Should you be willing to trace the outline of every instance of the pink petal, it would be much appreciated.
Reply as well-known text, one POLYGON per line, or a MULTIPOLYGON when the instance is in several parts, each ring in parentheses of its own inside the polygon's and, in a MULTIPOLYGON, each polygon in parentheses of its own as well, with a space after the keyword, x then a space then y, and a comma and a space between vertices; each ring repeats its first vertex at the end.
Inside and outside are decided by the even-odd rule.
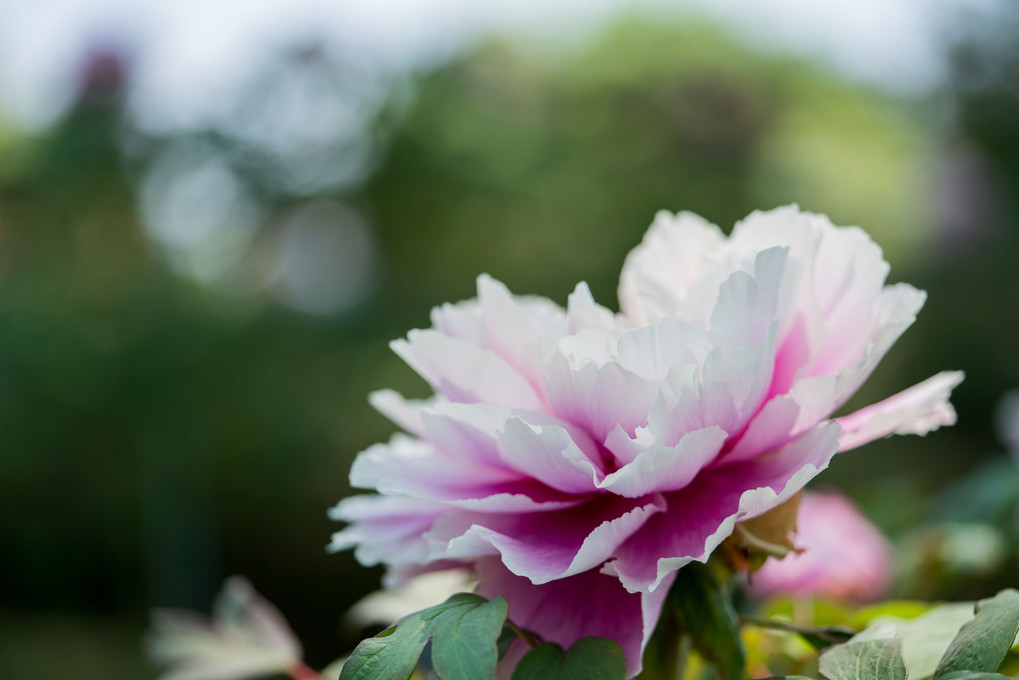
POLYGON ((330 519, 351 523, 342 530, 334 533, 328 549, 331 553, 355 547, 355 556, 361 565, 421 563, 428 559, 429 548, 422 534, 429 530, 437 518, 449 511, 448 507, 442 504, 399 496, 362 495, 345 498, 328 512, 330 519))
MULTIPOLYGON (((925 301, 926 294, 906 284, 901 283, 884 288, 873 302, 873 319, 869 325, 869 341, 856 364, 837 364, 838 385, 834 408, 842 406, 859 388, 869 376, 883 357, 904 331, 911 326, 925 301)), ((834 373, 819 360, 811 372, 811 374, 834 373)))
POLYGON ((480 306, 477 300, 470 300, 457 303, 445 303, 432 309, 430 316, 433 327, 445 335, 470 342, 481 347, 486 346, 486 334, 480 306))
POLYGON ((421 421, 420 407, 428 402, 407 400, 398 393, 390 389, 385 389, 372 392, 369 396, 369 403, 392 422, 407 432, 420 437, 423 432, 423 425, 421 421))
POLYGON ((827 417, 834 409, 835 396, 838 382, 836 376, 814 376, 797 381, 787 393, 771 398, 751 421, 743 434, 730 451, 723 454, 719 460, 719 464, 728 464, 751 459, 782 447, 827 417))
POLYGON ((544 410, 541 399, 525 378, 500 356, 473 343, 450 337, 433 330, 416 330, 409 333, 407 340, 397 340, 391 343, 392 349, 433 386, 438 392, 452 401, 465 402, 488 402, 516 408, 539 411, 544 410))
POLYGON ((661 498, 654 496, 635 501, 607 495, 603 495, 581 506, 556 512, 503 515, 462 512, 450 513, 439 519, 426 537, 431 547, 430 559, 469 559, 498 554, 509 570, 538 584, 572 575, 598 566, 611 556, 617 547, 644 524, 650 516, 664 509, 661 498))
POLYGON ((506 361, 536 389, 540 390, 540 373, 541 361, 539 341, 541 335, 535 328, 528 312, 502 283, 486 275, 480 275, 477 281, 478 299, 481 309, 488 347, 506 361))
POLYGON ((506 472, 462 462, 437 453, 428 443, 397 436, 389 445, 375 445, 359 455, 351 469, 351 485, 360 488, 372 488, 381 493, 441 503, 454 507, 490 512, 530 512, 573 507, 584 499, 565 496, 532 479, 514 475, 507 477, 506 472))
POLYGON ((616 362, 609 362, 599 366, 589 361, 576 368, 563 354, 556 353, 545 365, 545 391, 556 417, 582 428, 600 445, 617 424, 629 432, 646 423, 648 411, 656 396, 658 388, 656 384, 629 371, 616 362))
POLYGON ((597 486, 601 489, 629 498, 637 498, 652 492, 674 491, 686 487, 704 467, 716 457, 727 437, 727 432, 716 426, 687 433, 675 447, 656 446, 639 454, 629 463, 607 476, 597 486))
POLYGON ((844 497, 836 493, 817 493, 805 492, 800 505, 796 542, 803 552, 791 554, 780 560, 770 559, 754 574, 750 582, 750 592, 759 597, 766 597, 778 594, 791 594, 803 596, 821 596, 866 601, 880 598, 891 584, 893 565, 892 547, 886 538, 844 497))
POLYGON ((774 350, 774 334, 770 333, 760 345, 751 347, 729 346, 717 347, 709 353, 699 373, 690 365, 675 366, 665 380, 648 417, 648 430, 658 444, 673 446, 688 432, 716 425, 730 435, 736 435, 743 431, 750 419, 757 413, 770 385, 774 350))
POLYGON ((924 435, 940 427, 955 424, 956 414, 948 400, 952 391, 964 378, 964 374, 958 370, 938 374, 889 398, 836 420, 842 428, 839 450, 844 451, 892 434, 915 434, 924 435))
POLYGON ((601 477, 592 462, 563 427, 555 425, 532 425, 516 416, 508 420, 498 442, 499 450, 503 460, 514 469, 564 493, 584 494, 595 491, 596 476, 601 477))
POLYGON ((514 481, 524 478, 519 474, 505 469, 495 468, 437 450, 431 443, 397 434, 386 444, 376 444, 358 455, 351 468, 350 483, 356 488, 375 489, 384 494, 402 494, 439 500, 451 489, 475 489, 491 491, 492 487, 501 483, 514 481))
POLYGON ((838 446, 839 426, 828 422, 808 432, 783 448, 769 455, 745 462, 706 471, 680 492, 665 494, 669 509, 653 516, 616 551, 618 559, 608 564, 607 569, 616 574, 629 591, 652 591, 672 572, 692 561, 705 561, 710 554, 733 530, 736 521, 761 514, 787 500, 827 466, 838 446))
MULTIPOLYGON (((478 580, 477 593, 487 598, 502 596, 509 602, 509 618, 517 625, 537 633, 544 639, 568 647, 578 640, 591 635, 616 640, 623 647, 628 678, 640 673, 643 652, 659 618, 670 583, 663 583, 662 587, 651 593, 629 593, 611 576, 592 570, 567 578, 536 586, 526 579, 512 574, 496 559, 485 559, 478 562, 475 570, 478 580)), ((500 677, 507 677, 512 668, 500 668, 500 677)), ((522 656, 518 650, 514 656, 522 656)))

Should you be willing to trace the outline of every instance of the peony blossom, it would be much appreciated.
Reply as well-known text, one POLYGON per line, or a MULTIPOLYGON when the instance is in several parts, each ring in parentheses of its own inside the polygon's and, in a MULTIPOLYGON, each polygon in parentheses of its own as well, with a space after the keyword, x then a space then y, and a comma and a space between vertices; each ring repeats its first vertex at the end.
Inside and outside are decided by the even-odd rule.
POLYGON ((240 680, 284 673, 296 678, 320 678, 318 674, 311 671, 301 661, 301 646, 279 611, 255 591, 247 580, 233 576, 226 582, 215 603, 211 622, 195 612, 179 610, 158 610, 154 612, 153 631, 149 641, 149 652, 154 659, 171 667, 161 676, 161 680, 240 680))
POLYGON ((870 601, 878 599, 887 592, 891 584, 893 568, 893 552, 890 543, 878 529, 870 523, 848 499, 836 492, 812 493, 807 491, 801 499, 796 532, 796 544, 803 552, 791 553, 781 560, 770 559, 751 577, 750 592, 760 598, 777 595, 822 596, 843 600, 870 601))
POLYGON ((608 637, 622 644, 631 677, 640 671, 641 657, 676 571, 691 561, 705 561, 741 520, 766 512, 785 501, 828 465, 835 453, 893 433, 924 433, 955 421, 947 397, 962 375, 945 372, 886 400, 841 418, 831 417, 859 387, 921 308, 925 294, 905 284, 885 285, 888 268, 879 248, 858 228, 836 228, 825 218, 791 208, 751 214, 727 239, 718 228, 691 214, 659 214, 643 241, 626 259, 620 282, 621 315, 596 304, 585 284, 578 285, 563 309, 544 299, 514 296, 499 282, 481 275, 476 299, 434 308, 429 329, 412 331, 391 347, 435 389, 433 398, 409 401, 388 390, 372 394, 372 404, 406 432, 362 452, 352 465, 351 484, 379 494, 344 499, 331 514, 350 525, 333 536, 332 549, 353 548, 362 564, 386 564, 391 585, 422 572, 471 564, 480 596, 506 596, 512 621, 564 646, 586 636, 608 637))

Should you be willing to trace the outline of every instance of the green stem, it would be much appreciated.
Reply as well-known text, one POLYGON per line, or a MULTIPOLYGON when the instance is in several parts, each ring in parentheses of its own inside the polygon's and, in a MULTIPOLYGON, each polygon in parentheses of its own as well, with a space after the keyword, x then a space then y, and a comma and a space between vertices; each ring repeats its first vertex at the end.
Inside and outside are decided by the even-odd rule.
POLYGON ((801 627, 781 621, 772 619, 764 619, 740 614, 739 621, 741 625, 748 624, 763 628, 795 633, 800 635, 813 636, 828 643, 835 644, 843 642, 856 631, 847 628, 837 627, 822 628, 814 627, 801 627))
POLYGON ((504 624, 512 633, 532 647, 538 646, 545 641, 537 634, 521 628, 508 619, 507 619, 504 624))

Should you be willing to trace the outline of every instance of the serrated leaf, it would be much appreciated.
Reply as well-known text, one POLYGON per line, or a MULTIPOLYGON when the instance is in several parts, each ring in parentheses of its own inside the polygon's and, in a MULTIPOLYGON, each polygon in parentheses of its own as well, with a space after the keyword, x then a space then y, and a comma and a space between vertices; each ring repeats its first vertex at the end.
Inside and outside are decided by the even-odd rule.
POLYGON ((547 642, 532 648, 519 662, 512 676, 512 680, 624 680, 626 676, 625 660, 622 649, 617 642, 602 638, 588 637, 577 641, 565 653, 560 645, 547 642))
POLYGON ((934 680, 941 680, 948 674, 958 671, 990 673, 996 671, 1015 641, 1019 626, 1019 591, 1008 588, 992 598, 979 601, 975 608, 975 617, 961 628, 940 661, 934 674, 934 680))
POLYGON ((740 636, 738 620, 730 599, 707 565, 696 562, 692 562, 679 570, 669 594, 666 606, 671 607, 682 630, 689 636, 698 652, 717 667, 721 677, 727 680, 740 680, 745 677, 746 653, 740 636))
POLYGON ((436 675, 442 680, 484 680, 494 678, 498 654, 496 644, 507 616, 507 604, 504 598, 498 597, 490 601, 474 594, 460 593, 452 596, 443 603, 400 619, 393 627, 359 644, 343 667, 339 680, 407 680, 413 672, 427 641, 432 640, 432 662, 436 675))
POLYGON ((903 645, 898 637, 877 640, 855 641, 829 648, 819 657, 819 672, 829 680, 906 680, 907 674, 901 653, 903 645))

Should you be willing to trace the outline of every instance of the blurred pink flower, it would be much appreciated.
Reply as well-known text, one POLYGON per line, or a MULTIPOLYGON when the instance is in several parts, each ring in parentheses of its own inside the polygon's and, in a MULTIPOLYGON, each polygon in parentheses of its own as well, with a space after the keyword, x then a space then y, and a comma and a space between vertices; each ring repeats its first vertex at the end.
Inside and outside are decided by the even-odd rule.
POLYGON ((247 580, 235 576, 228 580, 216 599, 211 620, 195 612, 180 610, 156 610, 153 614, 153 629, 149 639, 149 653, 155 660, 170 667, 160 676, 160 680, 240 680, 284 673, 296 678, 320 678, 318 674, 307 668, 301 660, 301 646, 279 611, 255 591, 247 580))
POLYGON ((344 499, 331 515, 351 524, 333 537, 333 549, 352 548, 363 564, 386 563, 391 584, 423 571, 473 564, 481 596, 506 595, 513 621, 565 646, 586 635, 615 638, 623 647, 630 676, 639 672, 641 656, 676 570, 693 560, 702 561, 731 533, 736 522, 774 508, 800 490, 837 452, 892 433, 923 433, 955 421, 947 397, 962 375, 945 372, 878 404, 833 421, 830 417, 856 390, 921 308, 925 294, 905 284, 883 285, 889 268, 877 246, 859 229, 834 227, 826 218, 787 208, 750 215, 727 240, 719 229, 690 214, 659 214, 643 242, 628 257, 620 281, 620 316, 596 304, 585 284, 578 285, 564 310, 544 299, 515 297, 493 278, 479 277, 477 299, 433 309, 431 329, 414 331, 391 347, 436 390, 433 398, 409 402, 389 390, 372 394, 372 404, 406 431, 361 453, 352 467, 351 484, 380 494, 344 499))
POLYGON ((778 595, 821 596, 844 600, 874 601, 886 594, 891 584, 893 568, 893 552, 889 541, 859 511, 847 498, 835 492, 815 493, 806 492, 801 499, 795 543, 803 553, 791 553, 781 560, 769 559, 752 576, 749 590, 753 595, 763 598, 778 595))

